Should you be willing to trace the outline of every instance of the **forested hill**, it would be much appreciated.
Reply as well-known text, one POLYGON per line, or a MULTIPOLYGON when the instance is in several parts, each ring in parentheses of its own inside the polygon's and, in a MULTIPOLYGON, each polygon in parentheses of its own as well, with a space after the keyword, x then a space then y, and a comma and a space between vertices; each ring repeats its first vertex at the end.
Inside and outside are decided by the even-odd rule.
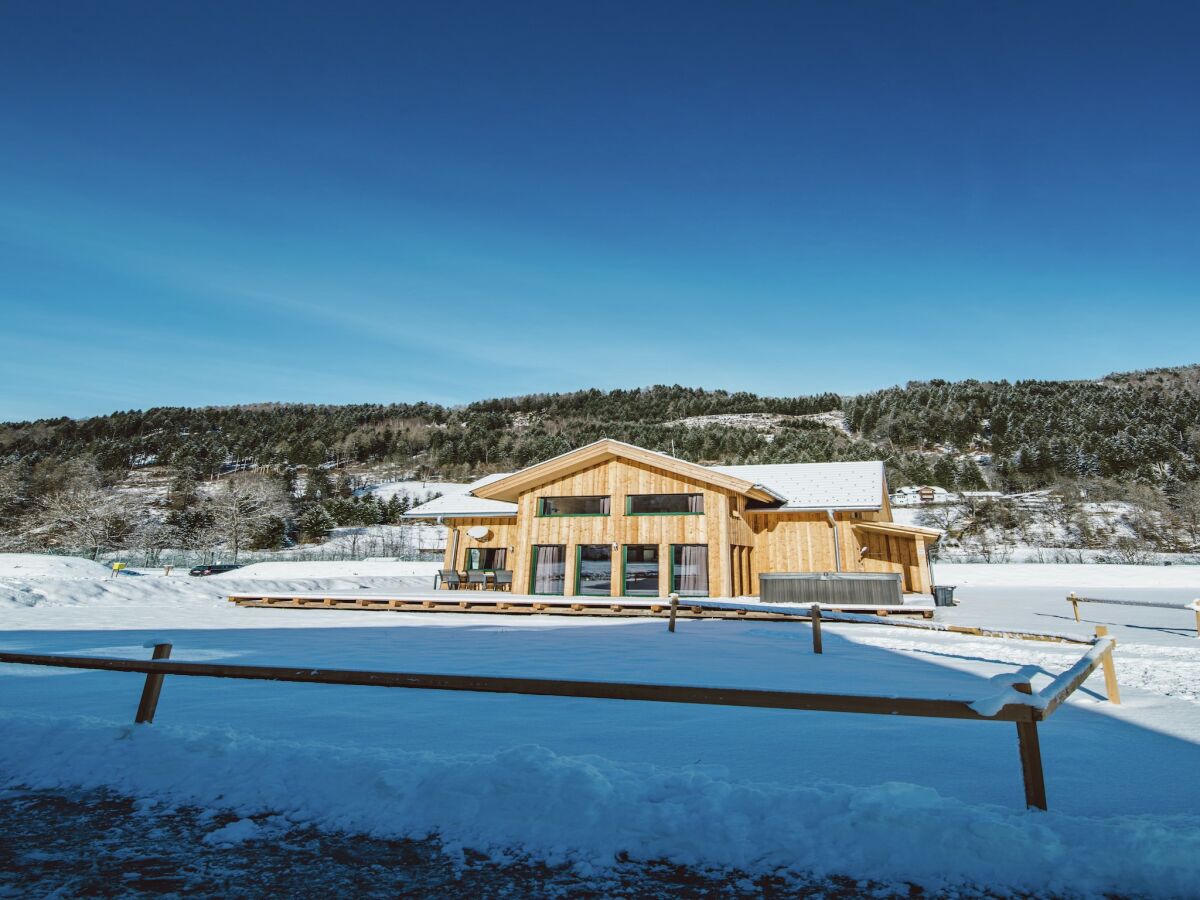
POLYGON ((423 474, 459 478, 523 466, 607 435, 704 463, 810 461, 883 457, 888 461, 893 485, 930 481, 950 487, 981 486, 974 460, 990 454, 995 465, 991 477, 1009 486, 1036 487, 1067 476, 1147 482, 1161 488, 1200 478, 1200 366, 1112 375, 1096 381, 944 382, 912 383, 851 398, 830 393, 782 398, 665 386, 607 392, 596 390, 487 400, 454 409, 430 404, 344 405, 269 404, 220 408, 159 408, 74 420, 66 418, 0 425, 0 466, 44 469, 85 456, 112 476, 155 463, 207 476, 237 464, 311 466, 331 461, 399 463, 423 474))

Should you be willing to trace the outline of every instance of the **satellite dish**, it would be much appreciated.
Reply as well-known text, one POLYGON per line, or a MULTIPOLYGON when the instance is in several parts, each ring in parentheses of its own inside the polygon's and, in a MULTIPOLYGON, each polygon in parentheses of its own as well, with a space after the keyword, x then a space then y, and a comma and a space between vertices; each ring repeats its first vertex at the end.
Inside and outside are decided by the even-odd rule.
POLYGON ((481 525, 469 527, 466 532, 469 537, 478 540, 484 540, 488 538, 491 533, 489 528, 481 525))

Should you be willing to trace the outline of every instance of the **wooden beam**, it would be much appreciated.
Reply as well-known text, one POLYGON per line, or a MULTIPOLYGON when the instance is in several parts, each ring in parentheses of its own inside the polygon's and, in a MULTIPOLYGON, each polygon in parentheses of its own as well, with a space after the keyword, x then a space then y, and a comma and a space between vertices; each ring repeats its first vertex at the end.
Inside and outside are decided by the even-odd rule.
MULTIPOLYGON (((1115 639, 1103 653, 1102 665, 1106 686, 1106 693, 1110 703, 1121 705, 1120 695, 1113 658, 1113 651, 1116 645, 1115 639)), ((1108 627, 1100 625, 1095 627, 1095 633, 1098 638, 1108 636, 1108 627)))
MULTIPOLYGON (((164 675, 152 672, 147 674, 139 704, 135 717, 135 723, 142 724, 148 724, 153 722, 163 682, 164 675)), ((172 648, 171 643, 161 643, 154 645, 152 659, 160 660, 169 658, 172 648)))
POLYGON ((1007 705, 992 717, 979 714, 966 700, 918 698, 677 685, 395 672, 184 662, 166 660, 146 661, 115 658, 0 652, 0 663, 196 677, 213 677, 293 683, 309 683, 545 696, 557 696, 706 705, 996 721, 1032 722, 1033 708, 1023 704, 1007 705))
MULTIPOLYGON (((1047 803, 1043 767, 1036 721, 1016 721, 1020 757, 1022 769, 1026 803, 1026 807, 1047 810, 1047 803)), ((1020 693, 1033 695, 1031 683, 1025 682, 1012 685, 1020 693)))

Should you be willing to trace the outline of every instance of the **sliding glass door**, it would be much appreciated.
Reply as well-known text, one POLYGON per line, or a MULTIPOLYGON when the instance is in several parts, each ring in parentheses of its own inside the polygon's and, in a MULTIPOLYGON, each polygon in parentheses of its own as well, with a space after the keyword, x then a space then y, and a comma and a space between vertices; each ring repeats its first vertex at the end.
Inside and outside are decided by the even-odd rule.
POLYGON ((534 545, 532 552, 532 567, 530 583, 530 594, 553 594, 560 595, 564 593, 565 575, 565 555, 566 549, 564 545, 534 545))
POLYGON ((659 549, 657 545, 625 545, 624 550, 623 594, 627 596, 659 596, 659 549))
POLYGON ((709 596, 708 560, 708 545, 671 545, 671 591, 684 596, 709 596))
POLYGON ((612 547, 606 543, 601 545, 581 545, 577 546, 576 594, 586 596, 610 596, 612 584, 612 547))

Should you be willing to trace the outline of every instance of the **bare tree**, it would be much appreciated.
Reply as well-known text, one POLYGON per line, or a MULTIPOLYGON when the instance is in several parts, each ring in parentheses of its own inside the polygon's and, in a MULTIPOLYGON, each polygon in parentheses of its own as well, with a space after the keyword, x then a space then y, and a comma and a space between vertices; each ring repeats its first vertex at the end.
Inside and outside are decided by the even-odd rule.
POLYGON ((41 500, 37 526, 47 546, 85 553, 92 559, 97 559, 103 552, 121 547, 132 530, 134 511, 129 501, 119 494, 105 491, 85 481, 77 481, 41 500))
POLYGON ((1177 500, 1177 509, 1176 518, 1189 540, 1191 550, 1200 549, 1200 482, 1191 482, 1178 493, 1177 500))
POLYGON ((143 564, 147 566, 155 566, 159 564, 163 551, 180 545, 181 539, 179 529, 160 520, 143 518, 134 530, 128 542, 131 549, 138 551, 142 557, 143 564))
POLYGON ((290 509, 281 486, 277 481, 259 477, 231 477, 223 484, 221 489, 215 493, 210 502, 216 534, 232 553, 232 560, 236 563, 240 551, 244 549, 252 533, 269 518, 286 515, 290 509))

